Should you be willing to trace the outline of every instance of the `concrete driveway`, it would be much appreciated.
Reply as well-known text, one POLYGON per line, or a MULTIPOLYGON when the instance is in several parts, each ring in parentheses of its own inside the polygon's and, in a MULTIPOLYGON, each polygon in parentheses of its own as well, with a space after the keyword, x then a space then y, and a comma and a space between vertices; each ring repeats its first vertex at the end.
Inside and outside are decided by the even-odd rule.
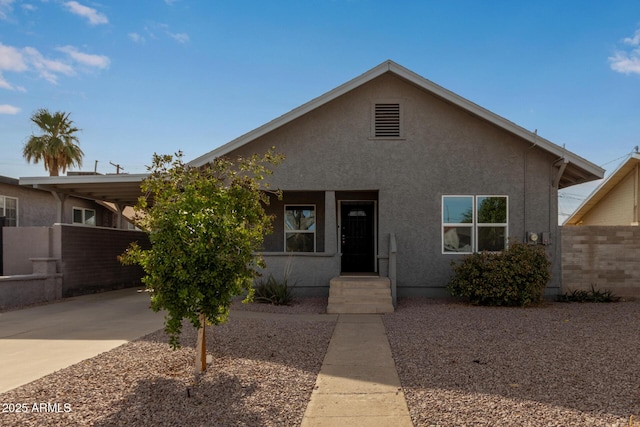
POLYGON ((114 348, 163 327, 163 313, 154 313, 149 307, 150 295, 145 292, 139 292, 135 287, 122 290, 71 298, 56 303, 7 312, 0 314, 0 393, 4 392, 76 363, 114 348))

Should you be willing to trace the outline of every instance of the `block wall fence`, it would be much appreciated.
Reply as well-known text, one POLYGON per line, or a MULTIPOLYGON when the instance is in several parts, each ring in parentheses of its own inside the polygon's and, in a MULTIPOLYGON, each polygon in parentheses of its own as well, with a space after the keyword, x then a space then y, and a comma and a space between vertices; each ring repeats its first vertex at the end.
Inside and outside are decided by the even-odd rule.
POLYGON ((590 290, 592 285, 599 290, 611 290, 616 296, 625 297, 640 297, 640 227, 636 226, 565 226, 561 228, 562 250, 562 292, 581 289, 590 290))

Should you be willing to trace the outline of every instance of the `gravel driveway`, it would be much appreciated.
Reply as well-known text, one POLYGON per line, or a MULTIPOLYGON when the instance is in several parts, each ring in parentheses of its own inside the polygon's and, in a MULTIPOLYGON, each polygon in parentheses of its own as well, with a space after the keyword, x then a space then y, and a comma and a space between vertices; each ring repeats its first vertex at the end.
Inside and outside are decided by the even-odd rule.
MULTIPOLYGON (((398 312, 383 317, 414 426, 630 426, 630 416, 635 415, 635 427, 640 426, 640 301, 611 304, 568 304, 552 303, 534 309, 474 307, 440 300, 400 299, 398 312)), ((0 425, 5 426, 181 426, 299 426, 327 348, 334 322, 251 319, 235 319, 208 332, 208 350, 214 357, 213 364, 196 387, 192 385, 195 333, 186 327, 181 351, 171 351, 162 330, 1 395, 0 404, 26 404, 28 413, 0 413, 0 425), (38 409, 57 412, 34 412, 34 403, 38 409)), ((326 299, 309 299, 293 307, 278 308, 261 305, 239 308, 286 313, 318 313, 326 307, 326 299)))

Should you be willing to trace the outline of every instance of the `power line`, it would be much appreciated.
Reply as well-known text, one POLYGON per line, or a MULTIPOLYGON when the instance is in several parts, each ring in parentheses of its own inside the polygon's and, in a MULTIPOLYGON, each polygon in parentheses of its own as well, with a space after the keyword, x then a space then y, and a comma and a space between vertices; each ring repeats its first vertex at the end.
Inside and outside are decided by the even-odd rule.
POLYGON ((638 152, 639 147, 635 145, 634 150, 620 157, 600 165, 600 167, 603 167, 611 163, 616 162, 629 156, 633 154, 638 152))

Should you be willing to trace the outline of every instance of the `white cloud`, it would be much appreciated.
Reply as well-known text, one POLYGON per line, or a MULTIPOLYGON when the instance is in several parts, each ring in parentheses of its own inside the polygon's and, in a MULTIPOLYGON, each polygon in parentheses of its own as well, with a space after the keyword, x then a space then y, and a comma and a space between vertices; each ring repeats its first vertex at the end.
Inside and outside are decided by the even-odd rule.
POLYGON ((0 20, 6 20, 13 9, 12 5, 14 2, 14 0, 0 0, 0 20))
POLYGON ((131 40, 137 43, 146 43, 147 40, 158 40, 165 36, 169 37, 180 43, 186 43, 190 41, 190 36, 186 33, 179 33, 171 32, 168 24, 153 22, 148 26, 143 27, 145 36, 143 36, 139 33, 135 32, 129 33, 128 36, 131 40))
POLYGON ((175 40, 181 43, 187 43, 190 39, 188 34, 184 33, 175 33, 167 32, 168 35, 175 40))
POLYGON ((40 77, 54 84, 57 84, 58 74, 63 74, 69 76, 75 75, 75 71, 73 67, 61 61, 47 59, 38 51, 35 48, 27 47, 23 49, 26 61, 37 71, 40 77))
POLYGON ((0 71, 10 71, 19 72, 27 70, 27 65, 24 60, 22 53, 14 47, 3 45, 5 44, 0 43, 0 71))
POLYGON ((95 9, 83 5, 75 1, 69 1, 64 3, 64 6, 72 13, 78 15, 87 19, 91 25, 108 24, 108 19, 105 14, 100 13, 95 9))
POLYGON ((633 37, 623 39, 623 43, 633 46, 638 46, 640 43, 640 29, 637 29, 633 37))
POLYGON ((53 84, 57 84, 60 75, 72 76, 77 74, 75 65, 82 66, 82 71, 87 71, 88 68, 105 69, 110 66, 110 60, 107 56, 84 53, 75 47, 68 45, 55 49, 66 54, 68 58, 56 59, 47 58, 34 47, 25 47, 20 49, 0 43, 0 89, 11 90, 26 92, 25 87, 12 85, 5 77, 6 72, 20 73, 27 72, 34 72, 41 78, 53 84))
POLYGON ((640 52, 637 50, 630 52, 616 52, 614 56, 609 58, 610 65, 612 70, 625 74, 640 74, 640 52))
POLYGON ((139 34, 134 32, 128 34, 129 39, 136 43, 140 43, 141 44, 145 43, 145 38, 139 34))
POLYGON ((630 49, 619 50, 614 53, 614 55, 608 58, 611 69, 617 72, 629 75, 630 74, 640 74, 640 29, 637 29, 632 37, 623 38, 623 44, 633 47, 630 49))
POLYGON ((2 75, 1 73, 0 75, 0 89, 14 90, 16 88, 6 81, 2 75))
POLYGON ((1 72, 0 75, 0 89, 4 89, 9 90, 21 92, 26 92, 25 88, 21 86, 15 86, 11 84, 6 80, 2 74, 1 72))
POLYGON ((14 115, 20 112, 20 108, 6 104, 0 104, 0 114, 7 114, 14 115))
POLYGON ((89 54, 81 52, 76 48, 72 46, 67 45, 56 49, 67 54, 75 61, 83 65, 104 69, 110 65, 110 61, 108 57, 103 55, 99 55, 89 54))

